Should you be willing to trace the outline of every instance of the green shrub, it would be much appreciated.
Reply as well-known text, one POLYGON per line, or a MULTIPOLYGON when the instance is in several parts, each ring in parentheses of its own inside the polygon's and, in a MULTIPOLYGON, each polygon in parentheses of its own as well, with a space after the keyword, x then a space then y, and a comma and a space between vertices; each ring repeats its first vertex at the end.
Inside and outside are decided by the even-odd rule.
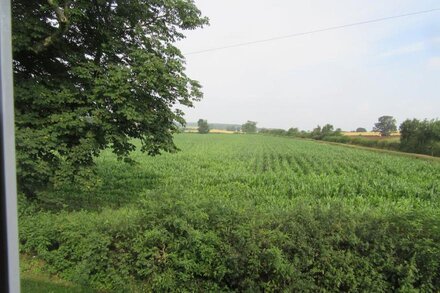
POLYGON ((414 120, 407 119, 400 125, 401 141, 401 148, 403 151, 420 153, 435 156, 440 156, 440 120, 424 120, 412 119, 414 120))
POLYGON ((301 204, 282 210, 256 210, 250 202, 243 201, 238 205, 218 199, 202 199, 182 200, 179 196, 170 194, 158 196, 149 194, 138 209, 125 208, 116 211, 63 213, 57 215, 43 212, 31 217, 21 218, 20 229, 21 248, 23 252, 37 255, 46 262, 50 269, 79 284, 92 286, 98 289, 121 291, 140 287, 145 290, 164 291, 186 290, 191 291, 334 291, 369 292, 409 290, 436 291, 440 290, 440 220, 438 215, 390 210, 387 214, 367 210, 363 212, 335 203, 327 205, 301 204))
POLYGON ((370 147, 377 147, 378 143, 378 140, 374 140, 361 137, 354 137, 356 138, 352 138, 351 143, 353 144, 370 147))
POLYGON ((327 136, 322 139, 325 141, 327 141, 341 143, 350 143, 351 141, 350 137, 341 135, 337 135, 339 136, 327 136))

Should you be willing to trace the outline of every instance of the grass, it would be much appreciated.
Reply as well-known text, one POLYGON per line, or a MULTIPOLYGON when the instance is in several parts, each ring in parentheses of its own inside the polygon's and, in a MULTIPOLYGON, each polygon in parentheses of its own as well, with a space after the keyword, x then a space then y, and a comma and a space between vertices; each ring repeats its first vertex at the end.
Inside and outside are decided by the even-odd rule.
POLYGON ((25 255, 21 255, 20 260, 21 274, 20 272, 21 282, 21 292, 26 293, 91 293, 96 291, 86 288, 81 287, 52 275, 45 271, 44 264, 41 260, 25 255))
POLYGON ((86 289, 72 285, 68 285, 60 284, 53 282, 53 280, 49 278, 35 277, 34 276, 30 277, 24 276, 21 281, 21 292, 38 293, 83 293, 96 292, 90 289, 86 289))
MULTIPOLYGON (((439 289, 436 258, 440 255, 438 235, 440 204, 440 162, 431 161, 303 140, 258 135, 180 134, 175 137, 180 152, 153 157, 137 152, 132 155, 139 164, 129 165, 117 161, 113 153, 105 152, 97 160, 97 170, 102 183, 84 191, 73 185, 41 195, 39 202, 30 203, 24 200, 20 204, 20 236, 22 252, 36 257, 41 263, 23 269, 31 274, 49 271, 76 284, 82 284, 102 290, 121 290, 126 287, 162 291, 181 289, 191 291, 268 290, 296 290, 308 287, 312 291, 329 290, 334 287, 344 291, 404 290, 411 288, 430 292, 429 288, 439 289)), ((53 285, 61 288, 73 284, 40 281, 25 274, 24 287, 53 285)))

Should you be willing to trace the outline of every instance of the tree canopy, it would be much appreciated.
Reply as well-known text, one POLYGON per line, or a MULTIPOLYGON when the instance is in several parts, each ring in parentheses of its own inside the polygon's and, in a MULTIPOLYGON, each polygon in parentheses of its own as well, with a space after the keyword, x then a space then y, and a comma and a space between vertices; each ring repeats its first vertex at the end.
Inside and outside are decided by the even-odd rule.
POLYGON ((210 129, 209 125, 207 120, 201 119, 199 119, 198 122, 198 132, 202 134, 204 134, 209 133, 210 129))
POLYGON ((382 116, 378 118, 378 122, 374 125, 373 131, 375 131, 380 132, 382 136, 390 136, 392 132, 393 132, 397 131, 396 120, 391 116, 382 116))
POLYGON ((409 152, 413 152, 439 156, 440 154, 440 120, 429 120, 407 119, 400 125, 400 129, 401 137, 400 136, 401 146, 402 150, 409 152))
POLYGON ((243 124, 241 128, 242 132, 247 133, 256 133, 257 131, 257 122, 252 121, 248 121, 244 124, 243 124))
POLYGON ((184 37, 183 31, 201 27, 209 22, 191 0, 93 0, 40 0, 34 1, 16 0, 12 2, 13 24, 13 42, 17 143, 18 173, 19 187, 29 195, 50 184, 56 186, 65 182, 86 181, 93 177, 91 169, 93 158, 109 146, 119 158, 129 160, 129 153, 135 149, 133 138, 141 142, 141 149, 151 155, 158 154, 162 151, 176 151, 172 134, 178 130, 178 123, 184 124, 183 113, 179 106, 190 106, 202 97, 200 84, 186 75, 183 55, 173 44, 184 37))
POLYGON ((287 134, 289 136, 298 136, 300 132, 298 128, 297 128, 292 127, 288 129, 287 134))
POLYGON ((334 126, 330 124, 327 124, 322 127, 318 125, 315 129, 314 127, 313 131, 309 134, 311 138, 320 140, 326 137, 333 136, 337 136, 341 135, 341 129, 339 128, 335 130, 334 131, 334 126))

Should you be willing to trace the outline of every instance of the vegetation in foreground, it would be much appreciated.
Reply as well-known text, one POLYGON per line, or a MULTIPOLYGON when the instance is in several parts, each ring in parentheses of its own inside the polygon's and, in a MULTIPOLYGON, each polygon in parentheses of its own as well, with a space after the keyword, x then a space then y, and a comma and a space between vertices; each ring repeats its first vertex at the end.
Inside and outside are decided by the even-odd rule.
POLYGON ((21 283, 21 292, 44 293, 90 293, 95 292, 94 290, 78 286, 49 274, 45 269, 44 263, 37 258, 33 258, 23 254, 20 259, 21 273, 20 271, 21 283))
POLYGON ((22 197, 20 204, 20 239, 22 252, 44 262, 46 270, 74 283, 103 290, 126 291, 169 290, 176 291, 304 291, 316 292, 333 291, 370 292, 419 290, 425 292, 440 291, 440 164, 435 161, 427 161, 299 140, 257 135, 202 135, 180 134, 175 139, 182 152, 151 158, 137 151, 134 155, 137 165, 122 164, 109 150, 99 157, 97 164, 102 184, 84 192, 73 186, 65 186, 59 190, 45 193, 32 203, 22 197))

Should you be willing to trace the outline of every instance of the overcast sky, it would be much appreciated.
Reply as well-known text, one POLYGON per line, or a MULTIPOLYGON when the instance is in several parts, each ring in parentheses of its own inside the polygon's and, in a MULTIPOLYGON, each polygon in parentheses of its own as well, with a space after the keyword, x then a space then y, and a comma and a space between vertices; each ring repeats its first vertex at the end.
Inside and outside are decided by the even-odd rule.
MULTIPOLYGON (((203 118, 211 122, 240 123, 250 120, 257 121, 259 127, 311 129, 319 124, 330 123, 345 130, 352 130, 358 127, 371 128, 380 115, 392 115, 400 122, 407 118, 440 118, 440 11, 430 13, 269 42, 187 56, 187 72, 190 77, 201 82, 205 98, 191 109, 185 109, 187 121, 191 122, 203 118)), ((329 27, 436 8, 440 8, 440 0, 337 0, 333 1, 323 0, 265 0, 195 0, 196 4, 210 20, 211 25, 199 30, 187 32, 187 38, 177 45, 185 53, 314 30, 329 27)))

